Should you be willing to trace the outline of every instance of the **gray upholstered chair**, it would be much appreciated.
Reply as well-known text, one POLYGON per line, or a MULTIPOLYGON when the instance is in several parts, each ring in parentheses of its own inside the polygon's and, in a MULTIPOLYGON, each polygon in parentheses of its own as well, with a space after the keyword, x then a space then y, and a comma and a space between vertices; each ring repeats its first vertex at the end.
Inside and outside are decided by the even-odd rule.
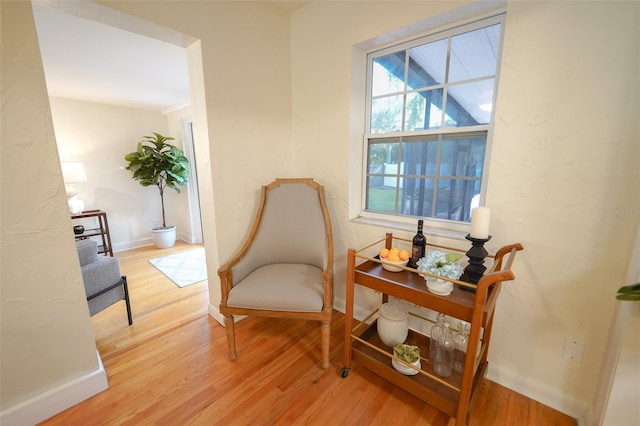
POLYGON ((320 321, 322 366, 327 369, 329 365, 329 342, 333 292, 333 246, 331 225, 324 194, 324 188, 312 179, 295 178, 291 179, 277 179, 267 186, 262 187, 261 198, 254 224, 246 242, 236 255, 218 270, 221 283, 221 297, 220 312, 224 315, 230 359, 235 360, 237 356, 235 344, 234 315, 250 315, 267 317, 292 318, 320 321))
POLYGON ((125 301, 129 325, 132 325, 132 317, 126 277, 121 275, 119 262, 117 258, 104 256, 98 256, 98 246, 97 242, 89 239, 84 239, 76 242, 87 299, 91 316, 120 301, 121 299, 125 301))

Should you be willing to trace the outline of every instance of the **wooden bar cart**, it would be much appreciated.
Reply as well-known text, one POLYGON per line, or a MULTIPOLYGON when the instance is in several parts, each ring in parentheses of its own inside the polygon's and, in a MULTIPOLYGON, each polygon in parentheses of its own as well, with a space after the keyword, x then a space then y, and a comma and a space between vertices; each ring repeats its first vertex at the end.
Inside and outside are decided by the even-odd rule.
MULTIPOLYGON (((390 272, 381 267, 384 260, 364 255, 365 251, 375 246, 391 248, 396 241, 412 242, 387 233, 385 238, 359 250, 349 249, 348 254, 346 296, 344 363, 342 378, 348 377, 353 360, 455 419, 458 426, 468 423, 470 408, 487 370, 487 355, 492 331, 493 315, 502 282, 515 279, 511 267, 517 252, 524 248, 518 243, 503 247, 493 256, 488 257, 494 261, 477 285, 450 279, 455 285, 452 294, 443 297, 430 293, 425 284, 425 276, 430 275, 404 266, 400 272, 390 272), (392 349, 384 345, 377 334, 375 315, 377 310, 354 327, 354 288, 356 284, 382 293, 382 303, 392 296, 470 323, 470 332, 463 373, 454 372, 450 377, 444 378, 435 374, 432 360, 426 357, 429 352, 429 337, 410 329, 406 343, 419 346, 421 355, 421 367, 414 376, 401 374, 392 367, 392 358, 410 367, 408 363, 394 357, 392 349), (476 292, 462 290, 461 287, 470 288, 476 292), (356 266, 356 259, 364 260, 356 266)), ((428 244, 427 250, 438 249, 451 252, 465 252, 459 249, 428 244)))

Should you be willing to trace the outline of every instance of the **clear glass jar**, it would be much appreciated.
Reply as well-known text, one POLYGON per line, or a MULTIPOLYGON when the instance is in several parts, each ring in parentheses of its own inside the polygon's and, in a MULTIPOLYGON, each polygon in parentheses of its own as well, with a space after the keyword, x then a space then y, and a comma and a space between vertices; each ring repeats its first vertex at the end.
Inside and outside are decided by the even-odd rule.
POLYGON ((433 366, 435 373, 442 377, 449 377, 453 371, 453 362, 454 344, 452 335, 450 330, 450 326, 448 322, 444 322, 444 331, 435 343, 435 354, 433 359, 434 363, 433 366))
POLYGON ((430 333, 430 337, 429 356, 432 360, 435 358, 435 341, 437 341, 444 331, 443 325, 445 322, 445 315, 442 313, 437 313, 436 324, 432 326, 430 333))
POLYGON ((454 353, 453 368, 455 372, 463 373, 464 369, 464 365, 469 339, 470 326, 467 322, 460 321, 458 325, 458 332, 453 335, 454 345, 454 353))

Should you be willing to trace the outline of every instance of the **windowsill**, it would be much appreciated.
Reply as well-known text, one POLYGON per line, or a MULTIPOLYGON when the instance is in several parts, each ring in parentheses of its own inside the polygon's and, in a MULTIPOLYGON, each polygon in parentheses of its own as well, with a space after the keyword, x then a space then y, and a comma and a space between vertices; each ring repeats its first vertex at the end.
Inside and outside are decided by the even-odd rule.
MULTIPOLYGON (((458 229, 454 229, 446 228, 448 222, 432 221, 426 218, 424 221, 423 233, 428 236, 432 236, 446 238, 454 240, 459 240, 463 241, 468 234, 470 229, 470 224, 454 224, 458 229), (431 226, 431 222, 437 222, 437 226, 431 226)), ((415 233, 416 227, 416 223, 410 223, 398 222, 384 219, 359 216, 351 219, 351 222, 376 226, 387 229, 404 231, 412 233, 415 233)))

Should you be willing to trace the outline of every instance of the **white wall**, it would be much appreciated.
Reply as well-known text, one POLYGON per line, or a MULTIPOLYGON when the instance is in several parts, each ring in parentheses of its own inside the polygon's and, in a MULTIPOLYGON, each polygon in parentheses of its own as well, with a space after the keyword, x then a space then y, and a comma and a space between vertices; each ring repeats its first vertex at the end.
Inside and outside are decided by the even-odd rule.
POLYGON ((2 95, 1 222, 0 340, 0 424, 31 424, 50 416, 55 412, 92 395, 106 387, 106 376, 98 359, 75 246, 54 136, 50 110, 30 4, 26 2, 0 2, 2 48, 1 52, 2 70, 1 91, 2 95))
POLYGON ((560 2, 509 3, 497 114, 494 152, 492 162, 488 203, 495 206, 495 232, 521 238, 527 250, 520 268, 520 283, 502 297, 497 315, 496 346, 492 359, 498 367, 495 376, 546 403, 562 407, 571 414, 587 407, 587 417, 598 381, 597 374, 590 374, 600 369, 615 303, 615 290, 625 281, 640 208, 638 160, 640 156, 638 118, 640 101, 639 70, 640 3, 602 2, 572 4, 560 2), (562 358, 561 354, 566 335, 585 341, 584 357, 581 364, 562 358), (606 90, 596 90, 595 81, 606 81, 606 90))
MULTIPOLYGON (((118 251, 151 244, 150 229, 162 225, 162 215, 159 192, 156 187, 143 187, 131 177, 132 173, 124 168, 128 164, 124 159, 125 155, 136 150, 137 144, 145 136, 155 132, 176 138, 173 142, 178 148, 182 146, 180 130, 173 125, 170 132, 168 117, 160 112, 58 98, 51 98, 53 121, 61 161, 82 161, 85 166, 88 182, 72 185, 78 192, 78 197, 85 202, 85 209, 100 209, 107 212, 113 246, 118 251)), ((167 224, 177 225, 179 233, 190 234, 190 226, 185 218, 188 214, 187 196, 184 190, 179 194, 168 188, 165 192, 165 205, 167 224)))
MULTIPOLYGON (((640 424, 640 375, 640 331, 640 302, 618 301, 615 308, 602 367, 599 372, 600 380, 598 391, 593 405, 594 415, 592 425, 621 426, 640 424)), ((624 285, 632 285, 640 282, 640 225, 636 233, 634 248, 631 254, 631 262, 624 285)))
MULTIPOLYGON (((48 390, 62 382, 92 370, 98 363, 67 208, 44 81, 29 2, 2 2, 3 115, 2 204, 2 413, 21 405, 34 396, 46 398, 48 390), (26 170, 24 163, 35 166, 26 170)), ((190 70, 190 77, 200 77, 191 96, 195 105, 196 131, 200 134, 197 143, 211 142, 202 155, 202 171, 209 171, 202 193, 206 195, 204 220, 209 271, 212 309, 218 309, 219 289, 217 282, 218 246, 222 248, 220 258, 225 261, 241 243, 253 216, 260 186, 279 176, 289 176, 292 170, 289 29, 288 14, 263 2, 158 2, 149 7, 149 3, 128 2, 111 5, 201 39, 187 48, 190 64, 201 64, 198 70, 190 70), (217 210, 212 211, 214 193, 217 210), (201 120, 206 108, 206 124, 201 120)))
MULTIPOLYGON (((572 415, 579 415, 594 395, 600 365, 616 288, 624 278, 636 216, 605 214, 639 210, 638 139, 638 4, 621 2, 514 2, 509 3, 487 206, 493 211, 491 248, 519 240, 525 247, 514 267, 517 281, 506 285, 498 307, 490 358, 492 378, 572 415), (586 340, 583 363, 574 363, 560 357, 567 334, 586 340)), ((104 2, 100 3, 200 38, 203 68, 200 105, 207 107, 206 123, 199 123, 210 141, 206 167, 211 188, 204 212, 205 244, 216 259, 208 259, 211 306, 216 308, 220 295, 214 270, 240 246, 255 211, 259 186, 278 176, 311 175, 326 186, 335 235, 337 300, 344 297, 346 247, 358 247, 382 236, 388 228, 354 223, 349 220, 350 191, 355 182, 349 171, 358 160, 361 79, 363 43, 377 44, 376 36, 439 15, 464 3, 374 1, 370 2, 313 2, 290 17, 263 2, 152 2, 104 2)), ((28 193, 50 201, 48 190, 59 191, 55 202, 37 205, 45 219, 65 213, 61 181, 52 189, 38 181, 23 185, 15 179, 5 185, 6 149, 3 124, 3 247, 7 227, 22 220, 29 208, 14 209, 25 202, 28 193), (14 213, 7 211, 7 196, 14 213)), ((43 89, 33 98, 38 104, 27 113, 20 109, 20 122, 11 125, 16 136, 27 127, 51 141, 35 123, 47 122, 46 96, 40 71, 34 85, 43 89)), ((3 34, 35 40, 32 25, 24 21, 20 3, 2 2, 3 34)), ((66 366, 66 360, 48 360, 47 354, 30 351, 17 342, 11 361, 21 368, 33 361, 48 375, 66 366)), ((37 395, 51 384, 41 377, 23 385, 3 377, 3 406, 26 396, 18 388, 37 395)), ((8 243, 37 239, 30 231, 54 232, 56 247, 64 247, 59 231, 72 248, 69 223, 43 227, 36 221, 25 234, 9 236, 8 243)), ((3 304, 6 276, 20 276, 27 263, 9 257, 2 248, 3 304)), ((57 249, 26 253, 31 265, 46 259, 52 264, 66 261, 57 249)), ((52 142, 35 159, 58 173, 52 142)), ((77 320, 75 313, 49 306, 65 323, 77 320)), ((40 271, 27 284, 39 287, 51 280, 40 271)), ((5 338, 10 336, 3 305, 3 373, 5 366, 5 338)), ((3 100, 5 87, 5 56, 19 48, 6 48, 3 40, 3 100)), ((33 89, 33 80, 13 88, 16 92, 33 89)), ((15 75, 33 70, 32 64, 20 64, 15 75)), ((88 329, 88 318, 83 318, 74 328, 88 329)), ((87 348, 80 348, 77 357, 85 358, 87 348)), ((23 155, 21 146, 8 152, 23 155)), ((74 278, 78 293, 79 277, 74 278)))
POLYGON ((294 159, 291 135, 291 70, 289 16, 283 11, 265 2, 260 1, 226 2, 154 2, 151 8, 147 2, 116 2, 100 1, 101 4, 182 32, 198 39, 197 45, 189 46, 187 55, 190 68, 191 97, 195 129, 200 135, 196 141, 196 152, 200 161, 198 166, 201 183, 209 185, 200 187, 203 216, 204 236, 209 276, 210 313, 220 320, 217 311, 220 299, 220 289, 216 272, 219 265, 230 258, 248 235, 258 202, 260 186, 267 184, 275 178, 292 176, 294 159), (204 142, 204 133, 209 143, 205 154, 198 154, 198 144, 204 142), (202 82, 192 80, 200 71, 192 68, 193 63, 202 65, 202 82), (197 120, 206 107, 206 123, 197 120), (194 94, 194 82, 198 86, 194 94))
MULTIPOLYGON (((489 355, 491 379, 574 416, 589 416, 587 406, 594 397, 603 354, 617 286, 623 281, 640 204, 638 160, 638 103, 639 4, 635 2, 508 2, 504 49, 486 205, 492 208, 490 249, 518 241, 525 246, 514 266, 517 281, 506 284, 497 308, 492 345, 489 355), (584 359, 579 363, 561 357, 566 335, 585 341, 584 359)), ((350 222, 350 191, 358 185, 359 176, 349 173, 361 160, 364 48, 394 41, 393 31, 429 19, 434 20, 463 3, 429 2, 372 2, 313 2, 292 16, 293 129, 297 172, 316 177, 327 187, 334 226, 336 250, 336 305, 344 298, 346 248, 359 247, 383 237, 388 228, 350 222)), ((429 234, 430 241, 441 241, 429 234)), ((404 237, 411 234, 394 231, 404 237)))

